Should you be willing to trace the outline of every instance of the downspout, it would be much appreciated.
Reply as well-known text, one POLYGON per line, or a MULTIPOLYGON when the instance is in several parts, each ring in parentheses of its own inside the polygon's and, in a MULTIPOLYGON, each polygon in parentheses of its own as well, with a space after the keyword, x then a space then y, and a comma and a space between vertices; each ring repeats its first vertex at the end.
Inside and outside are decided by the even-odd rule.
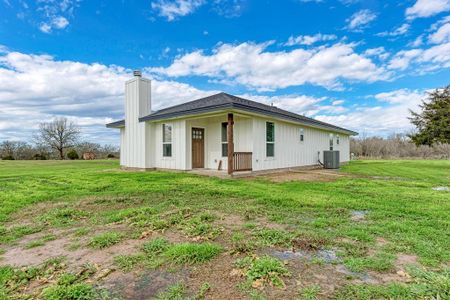
POLYGON ((317 162, 323 167, 324 167, 324 165, 320 160, 320 151, 318 151, 318 158, 317 162))

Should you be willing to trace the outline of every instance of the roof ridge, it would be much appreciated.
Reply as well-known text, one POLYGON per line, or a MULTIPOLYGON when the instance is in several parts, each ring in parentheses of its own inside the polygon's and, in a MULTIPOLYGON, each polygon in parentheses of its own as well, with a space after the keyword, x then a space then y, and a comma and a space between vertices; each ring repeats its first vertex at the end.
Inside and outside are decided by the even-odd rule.
POLYGON ((219 95, 223 94, 227 94, 223 92, 219 92, 219 93, 214 94, 204 97, 189 101, 185 102, 175 105, 163 108, 159 110, 153 112, 149 115, 166 111, 167 110, 179 107, 187 104, 191 104, 195 102, 198 102, 203 101, 206 99, 212 98, 219 95))

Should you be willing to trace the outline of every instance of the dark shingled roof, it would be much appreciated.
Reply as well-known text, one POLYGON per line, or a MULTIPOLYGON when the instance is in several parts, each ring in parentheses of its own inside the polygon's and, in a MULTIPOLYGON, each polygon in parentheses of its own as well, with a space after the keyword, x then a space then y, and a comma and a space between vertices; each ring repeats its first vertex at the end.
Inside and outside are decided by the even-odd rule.
MULTIPOLYGON (((224 93, 221 93, 160 110, 143 117, 139 118, 139 121, 151 121, 160 120, 182 116, 209 112, 226 109, 235 109, 243 111, 252 112, 274 117, 298 122, 306 125, 339 131, 352 135, 357 135, 357 133, 353 131, 320 121, 271 106, 224 93)), ((119 125, 111 126, 110 125, 122 122, 122 121, 107 124, 107 127, 119 127, 119 125)))
POLYGON ((125 120, 119 120, 121 121, 117 121, 110 123, 106 124, 106 127, 109 128, 117 128, 124 127, 125 125, 125 120))

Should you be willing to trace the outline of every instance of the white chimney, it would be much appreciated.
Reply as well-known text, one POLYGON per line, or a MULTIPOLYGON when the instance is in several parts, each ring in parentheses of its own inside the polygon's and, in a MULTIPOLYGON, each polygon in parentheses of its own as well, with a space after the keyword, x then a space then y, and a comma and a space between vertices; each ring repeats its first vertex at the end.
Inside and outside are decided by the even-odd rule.
POLYGON ((127 114, 129 117, 138 118, 143 117, 151 113, 151 81, 147 79, 142 77, 142 74, 140 70, 134 70, 133 73, 134 77, 126 82, 125 87, 125 119, 127 119, 127 114))
POLYGON ((124 164, 129 167, 142 168, 148 168, 149 166, 148 158, 149 140, 149 125, 144 122, 139 122, 139 118, 149 115, 151 111, 151 80, 142 77, 141 71, 137 70, 133 72, 133 78, 125 82, 125 126, 122 137, 124 142, 123 152, 124 156, 124 164))

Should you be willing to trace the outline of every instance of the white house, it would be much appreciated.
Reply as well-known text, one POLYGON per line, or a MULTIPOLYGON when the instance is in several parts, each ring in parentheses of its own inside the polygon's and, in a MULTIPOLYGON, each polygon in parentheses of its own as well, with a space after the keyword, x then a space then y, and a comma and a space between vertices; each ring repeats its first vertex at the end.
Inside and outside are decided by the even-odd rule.
POLYGON ((259 171, 315 165, 322 159, 324 150, 339 150, 341 163, 349 160, 349 137, 358 133, 277 108, 224 93, 214 95, 193 101, 152 112, 151 107, 151 81, 143 78, 140 71, 134 71, 134 78, 125 83, 125 119, 105 125, 108 127, 120 129, 120 163, 122 167, 145 169, 165 169, 188 170, 199 168, 228 171, 228 175, 238 171, 259 171))

